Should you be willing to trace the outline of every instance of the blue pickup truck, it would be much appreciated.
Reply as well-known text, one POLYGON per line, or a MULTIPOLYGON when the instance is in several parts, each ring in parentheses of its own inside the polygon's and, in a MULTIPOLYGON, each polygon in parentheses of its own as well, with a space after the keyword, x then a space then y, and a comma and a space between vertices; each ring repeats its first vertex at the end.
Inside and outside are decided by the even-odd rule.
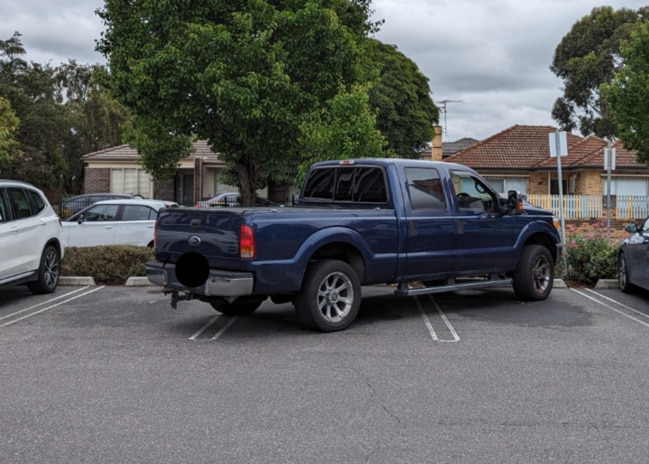
POLYGON ((149 280, 171 294, 172 308, 181 300, 200 299, 227 316, 253 313, 268 297, 275 303, 292 302, 295 306, 297 322, 305 327, 327 332, 345 329, 356 318, 360 305, 362 285, 392 284, 397 295, 414 295, 484 287, 509 283, 520 300, 545 300, 552 290, 555 264, 561 252, 561 242, 552 214, 524 202, 518 192, 512 191, 504 199, 474 170, 460 164, 402 159, 358 159, 316 163, 309 169, 296 207, 172 208, 160 210, 156 225, 155 260, 145 264, 149 280))

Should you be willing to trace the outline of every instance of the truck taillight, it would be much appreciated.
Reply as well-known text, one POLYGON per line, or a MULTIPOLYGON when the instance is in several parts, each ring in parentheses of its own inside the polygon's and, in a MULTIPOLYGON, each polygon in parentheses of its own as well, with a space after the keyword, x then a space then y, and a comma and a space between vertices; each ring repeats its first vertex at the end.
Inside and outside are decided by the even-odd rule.
POLYGON ((256 256, 256 244, 254 231, 250 225, 242 224, 240 230, 240 255, 241 259, 254 259, 256 256))

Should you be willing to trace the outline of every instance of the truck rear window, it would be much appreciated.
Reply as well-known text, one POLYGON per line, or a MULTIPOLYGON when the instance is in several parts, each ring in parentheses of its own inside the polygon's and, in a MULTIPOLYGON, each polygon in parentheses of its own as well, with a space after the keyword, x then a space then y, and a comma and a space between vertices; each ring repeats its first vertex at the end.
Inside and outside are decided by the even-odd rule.
POLYGON ((332 202, 383 203, 387 203, 388 199, 385 177, 383 169, 379 167, 369 166, 337 166, 318 168, 312 170, 306 182, 302 195, 305 200, 316 200, 332 202))

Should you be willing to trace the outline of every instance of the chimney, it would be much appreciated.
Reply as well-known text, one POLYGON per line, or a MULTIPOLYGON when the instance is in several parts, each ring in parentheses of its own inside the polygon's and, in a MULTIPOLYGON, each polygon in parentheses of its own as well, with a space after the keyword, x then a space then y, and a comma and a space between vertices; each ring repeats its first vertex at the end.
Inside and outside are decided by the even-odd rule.
POLYGON ((434 128, 434 137, 432 143, 432 161, 441 161, 443 157, 442 142, 442 126, 436 125, 434 128))

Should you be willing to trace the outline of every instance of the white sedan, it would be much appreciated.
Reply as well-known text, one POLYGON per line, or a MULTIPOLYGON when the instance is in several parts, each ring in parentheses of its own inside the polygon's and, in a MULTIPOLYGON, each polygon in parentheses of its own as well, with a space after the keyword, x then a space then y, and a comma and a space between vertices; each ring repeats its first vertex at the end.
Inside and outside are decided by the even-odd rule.
POLYGON ((63 239, 65 246, 76 247, 84 247, 106 245, 122 245, 153 246, 155 221, 159 210, 168 207, 178 207, 177 203, 169 201, 140 199, 118 199, 98 202, 78 212, 62 222, 63 226, 63 239))

